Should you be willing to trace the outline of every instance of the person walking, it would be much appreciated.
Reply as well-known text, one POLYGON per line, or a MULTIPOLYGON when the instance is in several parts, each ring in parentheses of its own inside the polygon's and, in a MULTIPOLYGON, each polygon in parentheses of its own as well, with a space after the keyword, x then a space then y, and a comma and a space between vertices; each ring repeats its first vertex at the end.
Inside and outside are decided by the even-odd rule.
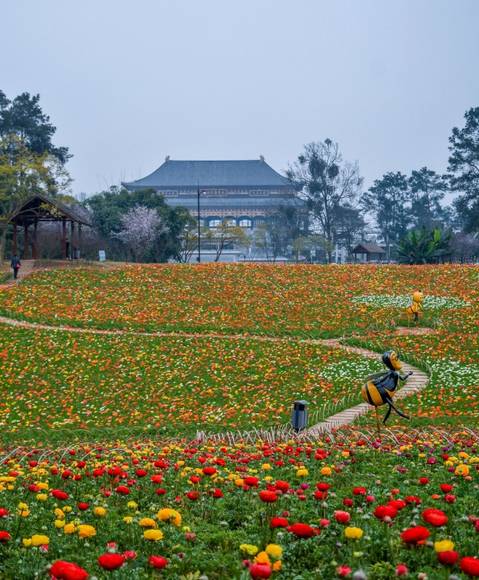
POLYGON ((12 257, 11 262, 11 267, 13 270, 13 275, 14 279, 17 279, 19 269, 21 265, 21 263, 19 258, 16 254, 12 257))

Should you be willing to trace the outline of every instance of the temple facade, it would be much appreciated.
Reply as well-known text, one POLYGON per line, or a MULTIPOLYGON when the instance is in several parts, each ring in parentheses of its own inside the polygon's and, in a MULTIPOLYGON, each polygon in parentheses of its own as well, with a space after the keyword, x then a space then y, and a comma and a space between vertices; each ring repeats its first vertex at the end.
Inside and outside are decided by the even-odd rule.
POLYGON ((197 161, 173 160, 167 157, 162 165, 151 174, 135 181, 122 183, 129 190, 153 189, 162 194, 169 205, 183 207, 189 210, 193 217, 198 218, 198 194, 200 199, 200 215, 201 225, 208 227, 216 227, 224 221, 230 224, 249 229, 253 229, 267 220, 269 216, 283 206, 297 203, 291 183, 266 163, 263 157, 253 160, 197 161))

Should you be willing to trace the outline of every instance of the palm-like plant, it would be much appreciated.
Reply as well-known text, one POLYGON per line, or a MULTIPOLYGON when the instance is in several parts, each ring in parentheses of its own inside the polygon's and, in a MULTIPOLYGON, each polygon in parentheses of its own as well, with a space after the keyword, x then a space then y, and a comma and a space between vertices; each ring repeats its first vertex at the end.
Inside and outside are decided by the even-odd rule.
POLYGON ((400 241, 398 249, 398 258, 401 263, 416 264, 438 263, 451 253, 450 248, 451 236, 451 232, 445 232, 437 228, 430 230, 423 228, 419 230, 412 230, 400 241))

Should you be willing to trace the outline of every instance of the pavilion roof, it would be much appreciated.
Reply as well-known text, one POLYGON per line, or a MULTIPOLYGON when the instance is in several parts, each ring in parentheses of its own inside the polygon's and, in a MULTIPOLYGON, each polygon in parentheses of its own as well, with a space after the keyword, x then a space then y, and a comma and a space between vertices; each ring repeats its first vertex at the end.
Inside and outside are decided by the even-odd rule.
POLYGON ((352 254, 359 254, 363 253, 368 254, 387 254, 384 248, 373 242, 361 242, 353 249, 352 254))
POLYGON ((35 194, 22 202, 8 218, 8 223, 15 223, 18 225, 28 225, 36 220, 41 221, 58 221, 65 219, 87 226, 91 226, 91 221, 90 216, 86 209, 78 204, 68 204, 41 194, 35 194))

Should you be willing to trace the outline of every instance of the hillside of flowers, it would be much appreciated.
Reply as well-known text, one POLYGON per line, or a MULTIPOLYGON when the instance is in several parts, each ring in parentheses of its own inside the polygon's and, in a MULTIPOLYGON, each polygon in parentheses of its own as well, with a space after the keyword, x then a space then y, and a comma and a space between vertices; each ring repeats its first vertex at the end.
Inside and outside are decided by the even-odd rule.
POLYGON ((48 451, 36 447, 4 449, 0 471, 0 570, 3 578, 50 578, 67 579, 105 578, 260 579, 366 578, 373 580, 396 578, 470 578, 479 576, 479 433, 465 430, 446 434, 395 430, 379 444, 372 435, 348 430, 340 439, 311 442, 292 441, 252 444, 142 441, 84 445, 48 451))
POLYGON ((473 266, 318 266, 289 266, 238 264, 205 264, 200 266, 156 265, 128 266, 111 270, 57 270, 37 273, 9 291, 0 293, 0 314, 35 321, 102 328, 124 328, 148 330, 236 332, 277 335, 339 336, 373 328, 388 329, 413 291, 420 288, 428 298, 432 315, 426 319, 440 321, 449 328, 474 329, 478 325, 479 269, 473 266), (400 297, 393 300, 384 300, 384 296, 400 297))

